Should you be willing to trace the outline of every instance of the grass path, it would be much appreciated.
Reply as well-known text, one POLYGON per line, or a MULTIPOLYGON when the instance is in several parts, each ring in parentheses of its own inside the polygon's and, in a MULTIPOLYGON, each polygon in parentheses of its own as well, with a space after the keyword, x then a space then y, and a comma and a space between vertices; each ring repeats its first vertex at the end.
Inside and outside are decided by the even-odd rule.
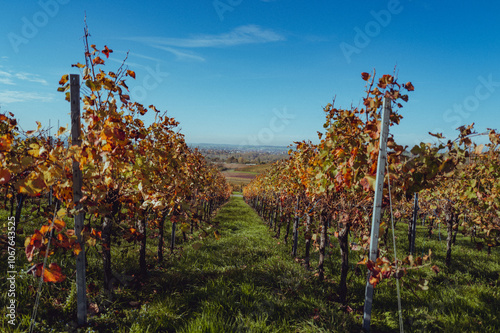
POLYGON ((339 311, 330 308, 327 291, 319 288, 312 274, 296 263, 282 246, 271 235, 256 213, 239 197, 232 197, 229 203, 221 208, 214 221, 219 224, 220 239, 209 238, 202 241, 200 248, 189 246, 175 263, 155 278, 164 282, 158 282, 158 297, 139 311, 130 327, 132 332, 157 332, 161 331, 184 332, 322 332, 348 332, 353 324, 350 318, 339 311))
MULTIPOLYGON (((343 312, 335 300, 338 293, 336 281, 340 269, 338 245, 333 236, 326 263, 327 281, 320 283, 313 271, 308 271, 291 257, 291 245, 275 238, 255 212, 245 203, 240 195, 235 195, 218 212, 213 222, 221 236, 216 238, 213 229, 207 230, 209 236, 199 238, 203 231, 197 231, 184 242, 181 232, 176 237, 178 243, 173 254, 168 254, 162 264, 157 264, 155 256, 157 243, 154 237, 148 241, 149 274, 145 277, 138 275, 138 244, 124 244, 113 248, 114 271, 125 281, 116 286, 114 302, 104 308, 98 286, 102 283, 100 258, 95 250, 88 252, 88 285, 95 289, 89 293, 89 303, 99 306, 98 313, 89 316, 89 327, 77 329, 74 324, 76 304, 74 282, 69 279, 59 285, 44 284, 43 300, 38 312, 36 332, 198 332, 202 333, 259 332, 360 332, 366 278, 365 271, 355 266, 359 259, 359 252, 349 251, 348 300, 351 312, 343 312)), ((469 236, 463 236, 459 233, 453 250, 451 267, 445 267, 445 236, 439 238, 440 228, 429 240, 427 227, 418 225, 417 230, 417 253, 425 254, 432 248, 432 263, 440 268, 438 275, 430 268, 413 271, 402 279, 401 291, 405 332, 500 332, 500 251, 494 247, 490 256, 484 251, 478 251, 469 236), (428 290, 422 291, 417 285, 428 279, 428 290)), ((395 280, 387 279, 376 287, 372 316, 372 332, 399 332, 395 280)), ((33 306, 32 277, 20 274, 16 281, 20 303, 18 317, 20 322, 18 327, 12 327, 4 321, 0 323, 0 332, 27 332, 33 306)), ((399 222, 396 229, 398 256, 403 256, 407 247, 407 225, 399 222)), ((317 267, 317 252, 311 253, 311 267, 317 267)), ((392 243, 381 245, 381 251, 385 256, 386 247, 392 249, 392 243)), ((299 242, 299 256, 303 255, 303 243, 299 242)), ((62 266, 71 267, 73 260, 62 266)), ((170 235, 168 225, 164 234, 170 235)))

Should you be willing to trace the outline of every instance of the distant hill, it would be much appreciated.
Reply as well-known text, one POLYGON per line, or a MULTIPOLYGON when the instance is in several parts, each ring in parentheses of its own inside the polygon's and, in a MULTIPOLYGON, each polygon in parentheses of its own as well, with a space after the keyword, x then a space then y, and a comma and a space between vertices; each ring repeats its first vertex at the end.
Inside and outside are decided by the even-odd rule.
POLYGON ((244 145, 224 144, 202 143, 188 143, 188 146, 192 148, 198 148, 201 150, 215 150, 233 152, 256 152, 267 153, 280 154, 287 153, 290 148, 283 146, 256 146, 244 145))

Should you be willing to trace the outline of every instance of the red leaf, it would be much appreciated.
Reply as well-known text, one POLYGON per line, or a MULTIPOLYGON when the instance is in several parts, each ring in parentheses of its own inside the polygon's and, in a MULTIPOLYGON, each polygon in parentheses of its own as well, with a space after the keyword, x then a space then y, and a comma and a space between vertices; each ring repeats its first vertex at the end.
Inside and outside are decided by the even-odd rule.
POLYGON ((10 180, 11 176, 11 174, 9 170, 7 169, 1 169, 0 172, 0 185, 2 185, 6 183, 10 180))
POLYGON ((365 72, 364 71, 361 75, 363 80, 368 81, 371 76, 369 73, 365 72))
POLYGON ((403 85, 408 91, 414 91, 414 87, 411 82, 407 82, 407 83, 403 85))
POLYGON ((26 256, 28 261, 31 262, 33 257, 33 252, 34 254, 35 247, 31 245, 27 245, 25 250, 26 256))
POLYGON ((109 49, 105 44, 105 49, 101 51, 102 53, 106 55, 107 58, 109 58, 109 54, 113 52, 113 50, 109 49))

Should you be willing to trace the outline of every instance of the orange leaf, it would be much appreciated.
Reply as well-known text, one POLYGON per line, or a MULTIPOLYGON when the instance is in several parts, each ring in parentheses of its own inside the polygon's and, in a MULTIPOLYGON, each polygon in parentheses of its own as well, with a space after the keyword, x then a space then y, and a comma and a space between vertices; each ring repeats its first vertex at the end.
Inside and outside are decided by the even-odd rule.
POLYGON ((51 282, 55 283, 64 281, 66 277, 65 275, 61 273, 61 267, 54 263, 51 263, 47 269, 46 267, 43 273, 43 278, 44 282, 51 282))
POLYGON ((66 226, 64 221, 63 220, 59 220, 57 219, 55 220, 54 221, 54 225, 55 229, 59 232, 66 226))
POLYGON ((127 70, 127 75, 130 76, 135 79, 136 77, 135 72, 130 70, 127 70))
POLYGON ((104 64, 104 60, 103 60, 99 57, 97 57, 93 59, 93 63, 98 65, 100 64, 104 64))
POLYGON ((101 51, 102 53, 106 55, 107 58, 109 58, 109 54, 113 52, 113 50, 109 49, 105 44, 105 49, 101 51))
POLYGON ((369 73, 365 72, 364 71, 361 75, 363 80, 368 81, 371 76, 369 73))
POLYGON ((40 230, 40 232, 42 235, 46 233, 51 230, 50 226, 47 225, 43 225, 40 230))
POLYGON ((69 78, 69 76, 70 75, 66 74, 62 76, 60 81, 59 82, 60 85, 63 85, 68 82, 69 78))
POLYGON ((370 276, 369 283, 373 285, 374 289, 378 283, 381 280, 377 277, 372 276, 371 278, 370 276))
POLYGON ((73 245, 73 251, 76 256, 78 256, 78 255, 81 251, 82 250, 80 244, 75 242, 73 245))
POLYGON ((39 230, 35 230, 35 232, 31 238, 30 237, 30 241, 29 245, 31 245, 35 247, 36 248, 40 248, 42 244, 43 237, 39 230))
POLYGON ((404 84, 404 87, 409 91, 414 91, 414 87, 411 82, 406 82, 408 83, 404 84))

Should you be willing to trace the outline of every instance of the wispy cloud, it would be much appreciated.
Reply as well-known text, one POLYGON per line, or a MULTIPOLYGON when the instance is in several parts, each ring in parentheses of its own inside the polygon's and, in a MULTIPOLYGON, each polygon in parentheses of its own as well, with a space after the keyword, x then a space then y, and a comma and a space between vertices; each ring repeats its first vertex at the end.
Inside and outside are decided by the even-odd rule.
POLYGON ((281 41, 285 40, 285 37, 270 29, 265 29, 255 25, 247 25, 238 27, 227 33, 212 35, 206 34, 196 35, 186 38, 151 37, 131 37, 125 39, 144 43, 153 46, 169 46, 187 48, 222 47, 225 46, 232 46, 248 44, 264 43, 281 41))
POLYGON ((0 83, 8 85, 15 85, 15 84, 12 79, 12 74, 11 74, 7 72, 3 71, 0 70, 0 83))
POLYGON ((18 73, 16 73, 15 76, 18 79, 31 82, 40 83, 44 85, 48 85, 47 81, 46 80, 41 78, 38 76, 39 75, 22 72, 18 73))
MULTIPOLYGON (((126 66, 131 66, 134 68, 141 68, 145 69, 148 67, 143 64, 141 64, 129 61, 128 59, 125 63, 126 66)), ((108 61, 113 62, 121 65, 123 62, 123 60, 121 60, 115 59, 110 57, 110 58, 105 61, 108 61)))
POLYGON ((51 102, 54 98, 51 96, 43 95, 38 93, 19 91, 6 90, 0 92, 0 103, 5 103, 5 104, 9 103, 22 102, 36 101, 41 102, 51 102))
POLYGON ((171 47, 156 45, 151 45, 152 47, 164 50, 173 54, 177 57, 178 60, 191 60, 203 62, 206 60, 202 57, 193 53, 183 52, 171 47))
POLYGON ((16 80, 26 81, 31 82, 40 83, 44 85, 48 85, 47 81, 46 80, 41 78, 37 75, 24 72, 14 73, 3 71, 0 70, 0 83, 10 85, 16 85, 16 80))

